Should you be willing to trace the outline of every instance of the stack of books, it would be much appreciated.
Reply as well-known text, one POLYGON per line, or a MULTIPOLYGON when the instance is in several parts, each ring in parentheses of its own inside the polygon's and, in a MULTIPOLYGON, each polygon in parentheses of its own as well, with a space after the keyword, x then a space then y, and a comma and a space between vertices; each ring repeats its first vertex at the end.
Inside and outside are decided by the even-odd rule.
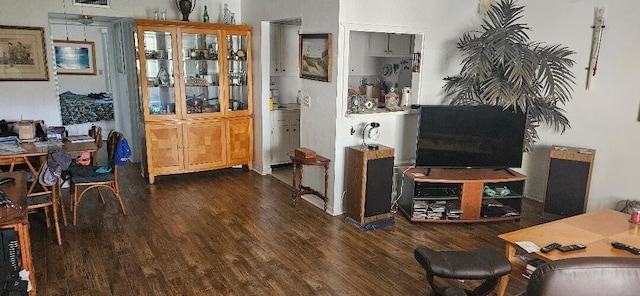
POLYGON ((527 253, 523 254, 519 254, 514 257, 515 261, 524 266, 525 266, 525 270, 522 274, 522 276, 528 279, 530 278, 532 274, 541 264, 545 263, 545 261, 541 259, 536 257, 533 254, 527 253))
POLYGON ((72 143, 76 143, 93 142, 96 140, 90 136, 86 135, 71 135, 66 137, 67 140, 72 143))
POLYGON ((416 218, 426 218, 428 206, 426 201, 419 200, 415 200, 417 201, 414 201, 413 210, 413 217, 416 218))

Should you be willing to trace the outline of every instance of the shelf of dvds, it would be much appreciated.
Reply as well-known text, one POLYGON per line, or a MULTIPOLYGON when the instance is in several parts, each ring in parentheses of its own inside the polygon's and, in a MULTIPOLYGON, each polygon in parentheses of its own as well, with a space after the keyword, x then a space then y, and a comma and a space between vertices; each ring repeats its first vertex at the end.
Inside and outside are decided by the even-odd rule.
POLYGON ((412 168, 403 170, 402 178, 401 193, 398 199, 399 210, 412 222, 426 222, 461 223, 510 220, 519 218, 522 207, 522 200, 526 176, 509 169, 502 170, 484 169, 436 169, 412 168))

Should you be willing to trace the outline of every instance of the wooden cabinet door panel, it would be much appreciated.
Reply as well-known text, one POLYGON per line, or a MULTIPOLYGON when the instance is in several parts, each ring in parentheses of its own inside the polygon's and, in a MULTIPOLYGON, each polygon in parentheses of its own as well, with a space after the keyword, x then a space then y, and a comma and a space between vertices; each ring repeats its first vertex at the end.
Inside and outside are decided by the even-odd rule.
POLYGON ((229 146, 228 147, 228 164, 231 165, 242 164, 250 162, 253 154, 252 133, 252 118, 235 118, 227 121, 227 138, 229 146))
POLYGON ((148 144, 148 163, 151 174, 179 172, 183 168, 182 145, 182 128, 181 124, 148 124, 147 134, 146 136, 148 144))
POLYGON ((300 27, 296 26, 285 25, 280 27, 280 56, 281 76, 299 76, 298 67, 299 28, 300 27))
POLYGON ((299 124, 297 123, 292 123, 289 133, 289 150, 288 152, 292 151, 299 147, 300 147, 300 137, 299 124))
POLYGON ((290 163, 290 160, 287 154, 289 151, 289 131, 290 127, 287 125, 279 125, 277 126, 273 126, 271 130, 271 165, 286 163, 290 163))
POLYGON ((396 56, 407 56, 407 57, 411 56, 412 47, 412 35, 404 34, 389 34, 389 54, 396 56))
POLYGON ((388 56, 388 44, 389 38, 387 33, 372 32, 374 33, 369 33, 369 37, 368 41, 369 41, 368 47, 369 51, 369 55, 374 56, 388 56))
POLYGON ((198 170, 219 167, 224 164, 226 151, 224 143, 224 125, 222 121, 208 121, 200 123, 188 123, 184 124, 184 143, 185 165, 187 170, 198 170))

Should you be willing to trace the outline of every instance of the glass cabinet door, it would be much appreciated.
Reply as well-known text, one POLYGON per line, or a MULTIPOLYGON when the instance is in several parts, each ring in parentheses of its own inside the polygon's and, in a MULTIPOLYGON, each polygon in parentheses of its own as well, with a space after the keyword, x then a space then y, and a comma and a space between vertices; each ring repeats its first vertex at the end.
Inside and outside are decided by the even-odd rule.
POLYGON ((194 33, 182 33, 182 48, 184 91, 184 99, 186 102, 186 114, 213 113, 220 113, 221 107, 219 88, 219 80, 220 68, 218 60, 219 48, 219 44, 218 35, 214 34, 194 33))
POLYGON ((228 61, 228 71, 227 75, 228 83, 228 108, 230 112, 248 109, 249 96, 248 89, 248 76, 247 45, 248 39, 246 35, 235 35, 231 34, 226 36, 226 57, 228 61))
POLYGON ((173 59, 172 37, 170 32, 148 31, 144 31, 143 35, 144 49, 144 64, 146 76, 146 82, 148 98, 148 114, 154 115, 176 116, 176 102, 173 59))

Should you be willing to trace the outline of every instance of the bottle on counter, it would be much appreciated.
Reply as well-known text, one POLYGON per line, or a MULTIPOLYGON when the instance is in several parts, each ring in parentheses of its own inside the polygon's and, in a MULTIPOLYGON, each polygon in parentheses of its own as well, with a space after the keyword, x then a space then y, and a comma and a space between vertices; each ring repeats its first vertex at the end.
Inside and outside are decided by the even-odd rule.
POLYGON ((399 103, 398 96, 395 92, 395 88, 391 87, 389 91, 390 92, 385 95, 385 106, 388 108, 393 108, 398 107, 399 103))

